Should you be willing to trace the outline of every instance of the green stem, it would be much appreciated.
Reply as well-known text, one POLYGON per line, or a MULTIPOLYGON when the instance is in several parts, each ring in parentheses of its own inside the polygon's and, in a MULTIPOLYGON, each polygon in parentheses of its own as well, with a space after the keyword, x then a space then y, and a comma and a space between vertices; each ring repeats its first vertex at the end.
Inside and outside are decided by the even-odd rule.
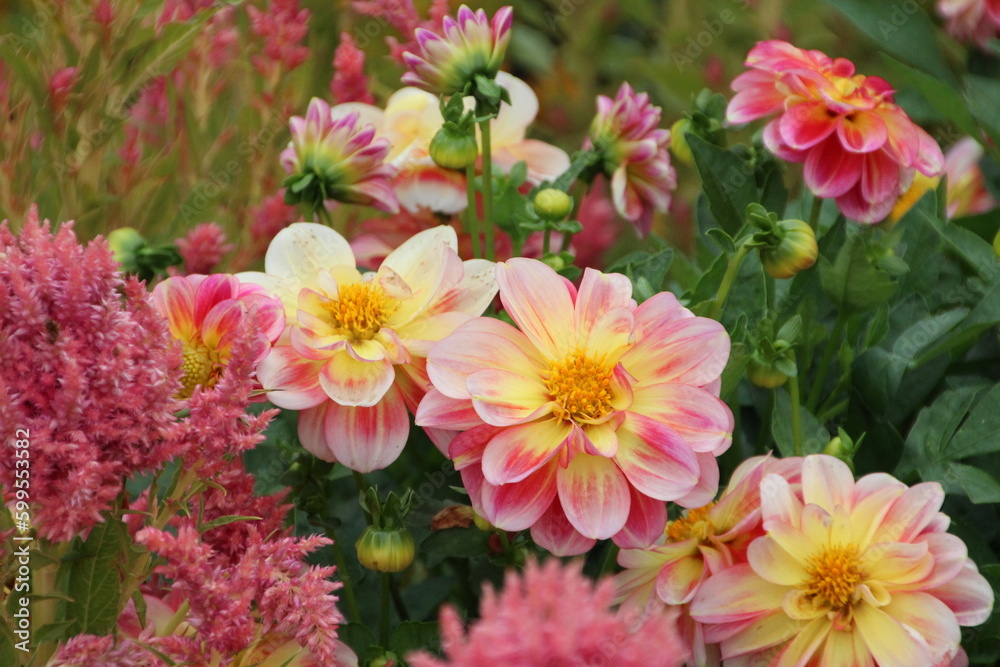
POLYGON ((822 198, 818 197, 814 197, 811 208, 809 223, 814 232, 818 230, 818 224, 823 202, 822 198))
POLYGON ((744 258, 751 248, 748 243, 752 237, 748 237, 737 249, 730 261, 729 265, 721 283, 709 315, 709 317, 718 320, 722 312, 726 299, 738 273, 740 267, 744 258))
POLYGON ((810 412, 814 412, 819 401, 821 392, 834 354, 839 347, 847 322, 847 317, 841 309, 838 314, 834 328, 828 341, 809 392, 807 407, 810 412))
POLYGON ((381 585, 380 625, 380 643, 383 648, 388 648, 389 641, 390 608, 391 590, 391 575, 387 572, 380 573, 381 585))
MULTIPOLYGON (((586 195, 587 184, 579 180, 574 186, 575 192, 573 203, 573 208, 568 220, 577 220, 583 199, 586 195)), ((570 249, 572 239, 574 235, 569 233, 565 233, 562 238, 561 251, 566 252, 570 249)))
POLYGON ((333 541, 332 550, 337 569, 337 576, 343 583, 343 596, 346 601, 350 621, 361 622, 361 614, 360 610, 350 577, 345 556, 336 535, 333 527, 329 525, 325 525, 327 537, 333 541))
POLYGON ((475 193, 475 164, 470 164, 466 169, 466 188, 467 192, 466 227, 466 232, 470 234, 472 241, 473 256, 476 258, 483 258, 482 252, 475 193))
MULTIPOLYGON (((803 438, 800 405, 801 401, 798 375, 791 376, 788 383, 791 402, 791 412, 793 447, 793 452, 795 456, 803 457, 803 438)), ((795 360, 794 352, 792 352, 792 362, 795 360)))
POLYGON ((485 234, 485 248, 486 260, 495 260, 495 245, 494 241, 495 227, 493 216, 492 168, 490 118, 480 123, 482 138, 482 174, 483 210, 483 223, 485 234))
POLYGON ((543 257, 547 256, 550 252, 550 248, 552 228, 547 226, 544 232, 543 241, 543 257))
POLYGON ((609 541, 607 545, 601 567, 598 573, 598 580, 606 575, 611 574, 616 563, 616 557, 619 551, 618 546, 613 542, 609 541))
POLYGON ((390 579, 391 586, 390 588, 393 605, 401 621, 408 621, 410 618, 404 602, 402 598, 395 580, 390 579))

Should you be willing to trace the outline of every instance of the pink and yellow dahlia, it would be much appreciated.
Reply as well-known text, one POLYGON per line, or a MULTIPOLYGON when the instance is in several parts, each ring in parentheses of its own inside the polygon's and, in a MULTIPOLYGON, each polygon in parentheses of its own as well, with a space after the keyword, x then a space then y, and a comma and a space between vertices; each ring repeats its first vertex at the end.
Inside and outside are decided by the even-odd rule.
POLYGON ((375 129, 367 124, 361 125, 355 112, 334 119, 328 104, 319 98, 312 98, 305 117, 293 116, 290 121, 291 141, 279 158, 289 176, 285 181, 287 203, 304 202, 316 209, 333 201, 373 206, 378 209, 393 213, 398 211, 398 203, 389 182, 396 170, 384 162, 390 146, 386 140, 375 136, 375 129))
POLYGON ((453 440, 447 452, 459 469, 476 511, 498 527, 510 531, 529 529, 536 542, 559 555, 583 553, 598 539, 612 538, 626 548, 646 547, 660 535, 666 522, 665 500, 696 507, 713 499, 719 480, 715 456, 729 448, 733 416, 718 396, 720 374, 728 358, 730 341, 723 327, 716 321, 694 316, 669 293, 660 293, 637 307, 627 277, 587 269, 579 291, 539 260, 516 258, 496 266, 502 305, 519 329, 493 318, 473 319, 429 350, 427 369, 435 388, 422 400, 416 415, 421 426, 466 431, 453 440))
POLYGON ((771 473, 765 476, 760 488, 762 523, 765 534, 749 544, 748 562, 725 569, 702 584, 689 609, 693 619, 703 624, 706 642, 720 642, 722 659, 762 665, 815 665, 823 667, 946 665, 960 653, 960 626, 980 625, 989 616, 993 603, 993 590, 969 558, 963 541, 945 532, 950 520, 939 512, 945 493, 937 483, 923 483, 910 488, 887 474, 872 474, 855 481, 847 465, 834 457, 816 454, 803 460, 801 501, 785 478, 771 473))
POLYGON ((231 356, 231 345, 244 319, 253 316, 258 330, 253 361, 256 366, 267 356, 285 326, 284 311, 279 300, 258 285, 242 283, 234 276, 226 274, 214 274, 209 276, 197 275, 171 277, 157 285, 153 291, 153 302, 159 312, 168 320, 170 334, 183 345, 182 386, 180 398, 189 398, 198 385, 208 390, 216 384, 231 356))
POLYGON ((441 35, 424 28, 416 28, 415 36, 420 53, 403 52, 403 59, 410 70, 402 75, 402 81, 406 84, 418 87, 436 95, 450 95, 463 92, 468 84, 475 85, 475 76, 481 75, 491 79, 495 77, 503 61, 510 40, 513 12, 510 6, 499 9, 490 21, 482 8, 474 12, 464 4, 459 8, 456 19, 446 15, 442 20, 441 35))
POLYGON ((417 234, 387 256, 376 273, 360 273, 349 243, 334 230, 318 224, 296 223, 278 233, 265 255, 265 273, 242 273, 240 279, 261 285, 281 298, 289 326, 276 347, 261 365, 258 373, 272 403, 280 407, 301 411, 298 427, 302 445, 319 457, 364 473, 386 467, 398 457, 407 439, 409 428, 407 408, 414 409, 429 386, 423 362, 430 347, 461 324, 483 312, 497 292, 492 263, 482 260, 461 261, 456 252, 456 233, 444 225, 417 234))
POLYGON ((1000 35, 1000 0, 938 0, 936 4, 937 13, 945 20, 946 31, 955 38, 962 41, 975 41, 983 50, 987 47, 990 40, 1000 35))
POLYGON ((636 94, 628 83, 623 83, 614 99, 601 95, 597 98, 597 114, 593 120, 586 146, 600 150, 603 170, 610 180, 613 200, 620 215, 634 224, 640 234, 647 235, 652 226, 654 212, 665 212, 670 204, 672 190, 677 186, 676 175, 669 158, 670 131, 658 127, 661 119, 661 109, 651 104, 648 93, 636 94))
POLYGON ((777 113, 764 130, 765 145, 784 161, 803 163, 805 183, 817 197, 835 198, 841 211, 848 217, 861 223, 876 223, 887 217, 898 197, 908 190, 915 172, 934 177, 943 171, 943 155, 937 143, 893 102, 893 91, 887 82, 879 77, 856 74, 854 65, 844 58, 832 59, 817 50, 803 50, 780 40, 759 42, 750 52, 745 63, 751 70, 738 76, 731 85, 737 93, 729 103, 726 117, 730 123, 744 123, 777 113))
POLYGON ((686 511, 676 520, 669 522, 660 541, 645 549, 626 549, 619 552, 618 563, 626 569, 616 576, 617 597, 627 608, 644 609, 658 601, 662 604, 679 607, 682 613, 680 628, 692 650, 693 663, 700 667, 719 664, 718 646, 705 643, 702 625, 690 619, 689 605, 702 584, 709 577, 746 560, 746 552, 751 541, 763 533, 760 523, 760 482, 765 473, 778 473, 796 485, 800 476, 802 458, 778 459, 755 457, 744 462, 734 471, 729 484, 716 502, 686 511))

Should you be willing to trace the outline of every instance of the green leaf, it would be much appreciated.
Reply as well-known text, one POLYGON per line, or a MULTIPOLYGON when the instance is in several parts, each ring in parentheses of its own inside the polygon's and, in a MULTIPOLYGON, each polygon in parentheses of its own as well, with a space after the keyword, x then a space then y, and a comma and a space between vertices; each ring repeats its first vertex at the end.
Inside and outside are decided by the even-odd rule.
POLYGON ((709 239, 713 241, 722 251, 733 255, 736 251, 736 245, 732 237, 722 229, 718 228, 710 228, 706 233, 709 239))
POLYGON ((337 631, 338 639, 350 647, 359 658, 359 664, 364 665, 369 661, 382 655, 383 650, 377 646, 378 641, 372 631, 360 623, 355 622, 338 625, 337 631))
POLYGON ((444 557, 470 558, 474 556, 487 553, 489 549, 489 533, 474 528, 450 528, 433 532, 420 544, 420 551, 444 557))
POLYGON ((109 518, 94 528, 85 542, 74 541, 74 551, 60 567, 68 569, 68 594, 72 600, 66 604, 66 618, 74 620, 69 636, 83 633, 101 635, 110 633, 116 625, 119 612, 118 605, 120 593, 121 577, 118 566, 127 542, 125 525, 119 520, 109 518))
POLYGON ((956 482, 962 488, 973 503, 995 503, 1000 502, 1000 483, 991 475, 982 469, 969 465, 951 462, 945 467, 945 475, 956 482))
POLYGON ((924 10, 916 3, 906 3, 895 0, 825 0, 829 4, 836 8, 849 18, 860 31, 867 35, 878 48, 894 55, 904 62, 947 82, 955 82, 955 77, 948 67, 943 53, 938 42, 938 31, 924 10))
POLYGON ((886 303, 898 288, 898 283, 891 278, 888 273, 872 265, 868 258, 865 240, 859 233, 848 237, 832 264, 824 257, 820 258, 820 277, 823 288, 834 302, 843 308, 853 310, 867 310, 886 303))
POLYGON ((723 149, 713 145, 694 135, 688 135, 688 141, 702 180, 703 188, 712 213, 720 227, 731 235, 736 235, 744 225, 746 207, 757 200, 757 191, 752 167, 731 150, 723 149))
POLYGON ((218 10, 200 11, 187 21, 166 23, 160 29, 158 34, 139 47, 129 68, 131 72, 122 89, 121 98, 127 100, 152 81, 171 72, 191 50, 197 38, 203 31, 204 25, 218 10))
POLYGON ((882 52, 881 56, 891 75, 890 79, 896 88, 907 85, 915 90, 930 104, 943 120, 952 122, 963 134, 978 135, 979 127, 961 96, 953 87, 936 77, 913 68, 882 52))
MULTIPOLYGON (((774 440, 782 456, 786 457, 795 455, 792 430, 792 409, 790 396, 787 389, 783 387, 775 390, 774 410, 772 414, 771 429, 774 440)), ((804 407, 800 405, 800 412, 803 441, 803 455, 820 453, 830 440, 830 435, 826 428, 804 407)))
POLYGON ((944 392, 930 405, 921 410, 906 438, 903 456, 896 470, 897 476, 904 476, 912 472, 921 470, 928 465, 940 463, 945 457, 944 451, 946 445, 958 428, 982 387, 962 387, 944 392))
POLYGON ((634 298, 641 302, 652 295, 643 292, 651 290, 655 293, 661 291, 666 277, 674 258, 674 251, 667 243, 652 234, 649 238, 651 245, 656 249, 651 252, 643 250, 630 253, 613 262, 607 269, 607 273, 621 273, 625 275, 632 281, 634 298))
POLYGON ((1000 106, 1000 81, 990 78, 970 74, 963 77, 966 88, 965 100, 968 107, 974 117, 996 142, 1000 139, 1000 116, 995 112, 1000 106))
POLYGON ((389 644, 389 649, 401 656, 404 656, 412 651, 424 649, 432 652, 437 652, 440 641, 440 629, 437 622, 421 622, 407 621, 400 624, 392 635, 389 644))
POLYGON ((200 525, 200 532, 204 533, 214 528, 236 522, 245 521, 257 521, 262 520, 262 517, 243 515, 226 515, 200 525))
POLYGON ((11 665, 15 665, 19 664, 17 656, 17 649, 15 648, 13 639, 5 632, 0 632, 0 664, 11 665))
POLYGON ((969 414, 967 419, 942 451, 944 457, 954 460, 976 455, 1000 451, 1000 384, 981 398, 969 414))

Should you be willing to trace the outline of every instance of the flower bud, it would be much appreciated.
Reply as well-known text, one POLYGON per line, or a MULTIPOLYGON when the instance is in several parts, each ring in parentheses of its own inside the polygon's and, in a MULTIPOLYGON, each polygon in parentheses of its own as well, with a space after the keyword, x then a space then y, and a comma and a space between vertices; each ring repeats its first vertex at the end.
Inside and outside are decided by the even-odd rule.
POLYGON ((107 236, 108 245, 113 253, 114 258, 122 267, 124 271, 132 273, 138 272, 138 250, 147 244, 135 228, 125 227, 111 231, 107 236))
POLYGON ((479 150, 474 134, 463 130, 451 123, 445 123, 434 136, 429 147, 430 156, 437 165, 443 168, 461 170, 475 163, 478 158, 479 150))
POLYGON ((749 359, 746 371, 748 379, 756 386, 768 389, 773 389, 784 385, 790 377, 784 373, 773 364, 760 359, 755 355, 749 359))
POLYGON ((807 222, 791 219, 778 221, 775 228, 777 244, 760 247, 760 258, 768 275, 778 279, 791 278, 799 272, 812 266, 816 261, 818 254, 818 247, 814 232, 807 222))
POLYGON ((674 123, 671 128, 670 150, 679 161, 689 166, 694 164, 694 159, 690 147, 686 138, 686 134, 691 128, 691 121, 687 118, 682 118, 674 123))
POLYGON ((533 202, 535 210, 541 219, 552 222, 563 220, 571 211, 573 206, 573 199, 567 194, 561 190, 554 188, 547 188, 538 192, 535 196, 533 202))
POLYGON ((473 518, 473 522, 476 527, 480 530, 486 532, 491 532, 497 529, 486 519, 475 513, 474 512, 473 518))
POLYGON ((404 570, 413 561, 415 554, 415 544, 412 536, 407 529, 401 528, 389 530, 379 529, 368 526, 355 544, 360 564, 369 569, 381 572, 398 572, 404 570))

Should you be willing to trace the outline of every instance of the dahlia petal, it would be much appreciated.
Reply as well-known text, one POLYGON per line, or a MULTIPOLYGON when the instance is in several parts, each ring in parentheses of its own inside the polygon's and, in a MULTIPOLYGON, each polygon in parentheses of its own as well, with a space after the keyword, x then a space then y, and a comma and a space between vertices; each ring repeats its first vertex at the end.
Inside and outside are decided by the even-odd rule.
POLYGON ((857 183, 861 175, 863 159, 861 155, 844 150, 836 138, 830 138, 811 149, 805 162, 804 178, 809 188, 817 197, 834 198, 843 195, 857 183))
POLYGON ((345 406, 330 402, 327 411, 325 425, 327 444, 335 459, 350 469, 362 473, 383 469, 395 461, 401 453, 409 435, 409 416, 400 391, 391 386, 382 399, 373 406, 345 406))
POLYGON ((154 288, 152 298, 157 309, 167 320, 170 333, 173 338, 184 341, 188 341, 198 335, 198 325, 195 318, 195 299, 196 291, 193 285, 181 277, 167 279, 160 283, 154 288))
POLYGON ((278 407, 294 410, 303 410, 317 406, 325 402, 328 398, 319 381, 319 377, 323 362, 304 358, 289 346, 275 346, 257 367, 257 377, 263 388, 268 390, 267 399, 278 407))
POLYGON ((585 537, 575 529, 568 519, 557 498, 552 503, 542 518, 531 527, 531 536, 534 542, 558 557, 574 556, 585 553, 596 544, 596 540, 585 537))
MULTIPOLYGON (((763 614, 769 614, 781 609, 782 603, 787 587, 779 586, 766 581, 755 574, 749 564, 737 564, 714 575, 703 583, 691 604, 690 613, 698 622, 713 624, 748 620, 763 614)), ((786 626, 791 625, 786 617, 783 621, 786 626)))
POLYGON ((540 261, 526 258, 514 258, 496 266, 496 272, 501 300, 505 309, 521 330, 542 353, 554 358, 562 357, 574 343, 573 332, 574 310, 572 300, 561 279, 555 271, 540 261))
POLYGON ((558 469, 557 480, 559 499, 568 520, 583 536, 595 539, 607 539, 621 530, 627 521, 630 507, 629 481, 611 459, 581 453, 574 456, 567 467, 558 469))
POLYGON ((696 508, 705 506, 714 500, 719 489, 720 473, 715 452, 696 452, 695 455, 699 465, 698 483, 686 494, 674 501, 677 505, 687 508, 696 508))
POLYGON ((392 269, 406 284, 410 289, 411 297, 403 301, 392 317, 393 322, 403 323, 408 322, 430 304, 437 295, 442 280, 448 268, 448 258, 457 251, 457 238, 455 230, 451 226, 442 225, 420 232, 406 241, 386 257, 379 269, 379 276, 386 269, 392 269))
POLYGON ((694 314, 680 304, 675 295, 670 292, 660 292, 637 306, 633 313, 637 339, 645 336, 647 332, 676 320, 693 318, 694 314))
POLYGON ((510 104, 502 103, 497 117, 491 121, 491 147, 496 149, 523 142, 527 128, 534 122, 539 110, 539 104, 537 96, 528 84, 522 80, 506 72, 498 72, 494 81, 507 90, 511 100, 510 104))
POLYGON ((549 393, 546 387, 536 375, 524 375, 504 370, 487 368, 475 372, 468 376, 466 386, 472 399, 474 408, 484 422, 499 426, 508 426, 525 422, 551 412, 549 393))
POLYGON ((881 609, 910 632, 914 631, 928 643, 932 655, 938 658, 953 653, 961 640, 961 633, 959 625, 954 615, 944 602, 931 595, 920 592, 894 592, 890 603, 881 609))
POLYGON ((992 588, 985 578, 977 571, 972 561, 967 561, 965 566, 959 574, 944 585, 927 591, 946 605, 955 615, 959 624, 963 626, 976 626, 985 622, 992 612, 994 600, 992 588))
POLYGON ((841 142, 846 150, 858 153, 869 153, 882 147, 888 139, 888 127, 877 113, 863 112, 857 112, 840 117, 836 125, 837 132, 841 142))
POLYGON ((917 157, 912 166, 922 173, 926 176, 936 176, 942 173, 944 166, 944 157, 940 147, 937 143, 928 133, 918 126, 916 127, 919 139, 917 157))
POLYGON ((245 305, 234 299, 229 300, 218 303, 206 314, 201 327, 201 340, 210 349, 218 349, 220 341, 229 333, 238 328, 243 319, 246 309, 245 305))
POLYGON ((835 507, 840 506, 850 510, 853 506, 854 477, 846 463, 834 457, 828 456, 813 456, 804 458, 802 472, 802 490, 804 503, 818 505, 832 514, 835 507))
POLYGON ((578 434, 583 442, 585 453, 611 458, 615 456, 618 449, 618 440, 616 432, 616 426, 609 422, 598 424, 588 425, 584 428, 574 425, 574 434, 578 434))
POLYGON ((341 235, 331 228, 320 224, 300 222, 292 224, 280 231, 271 242, 265 256, 265 273, 280 278, 292 279, 299 285, 309 286, 313 284, 319 271, 342 265, 351 267, 355 267, 355 259, 349 244, 341 235))
MULTIPOLYGON (((239 280, 235 276, 228 274, 212 274, 197 282, 195 293, 195 310, 194 317, 196 322, 201 324, 208 312, 217 303, 230 299, 237 299, 241 297, 239 280)), ((192 280, 195 276, 188 276, 188 281, 192 280)))
POLYGON ((441 428, 455 430, 465 430, 483 424, 470 400, 456 399, 446 396, 436 389, 431 389, 421 400, 415 414, 415 421, 418 426, 429 428, 441 428))
POLYGON ((896 161, 905 166, 913 166, 920 152, 920 138, 919 129, 899 106, 890 105, 880 107, 874 110, 880 117, 888 130, 888 140, 885 147, 896 161))
POLYGON ((626 343, 633 324, 630 307, 633 303, 631 282, 626 276, 619 274, 606 274, 587 267, 584 273, 576 299, 575 318, 575 327, 578 340, 587 341, 583 344, 589 349, 613 349, 626 343), (607 316, 613 313, 617 316, 610 320, 607 316), (598 327, 600 321, 604 326, 598 327))
POLYGON ((865 555, 871 557, 872 561, 866 564, 866 572, 869 579, 896 585, 907 585, 924 580, 934 567, 935 561, 926 543, 896 543, 874 544, 865 555))
POLYGON ((511 143, 494 148, 492 158, 495 165, 505 172, 509 172, 517 162, 525 162, 528 169, 527 181, 532 184, 538 184, 544 181, 552 181, 567 170, 571 163, 569 156, 564 150, 539 140, 531 139, 523 139, 517 142, 511 143))
POLYGON ((665 424, 641 415, 629 412, 624 423, 618 430, 618 450, 615 459, 628 481, 644 494, 663 501, 674 500, 687 494, 697 485, 700 468, 696 455, 679 436, 665 424))
POLYGON ((789 107, 780 118, 778 129, 784 142, 794 150, 803 150, 811 148, 825 139, 838 128, 837 116, 830 114, 826 105, 821 102, 805 102, 789 107))
POLYGON ((465 179, 461 173, 443 169, 432 164, 422 164, 409 162, 399 173, 392 183, 396 196, 401 206, 411 213, 419 213, 421 209, 428 208, 436 212, 451 215, 461 212, 467 207, 467 199, 465 179))
POLYGON ((274 341, 279 337, 284 328, 285 323, 284 310, 280 301, 271 295, 266 293, 256 285, 246 286, 262 290, 258 292, 252 292, 248 294, 241 294, 240 300, 244 302, 249 310, 255 313, 256 322, 262 333, 269 341, 274 341))
POLYGON ((645 549, 662 536, 667 520, 667 512, 665 503, 650 497, 638 491, 635 487, 630 485, 630 506, 628 518, 622 530, 615 534, 612 539, 620 548, 628 550, 637 549, 645 549))
POLYGON ((834 629, 829 632, 825 643, 821 660, 822 664, 834 667, 875 667, 873 660, 859 633, 840 631, 834 629))
POLYGON ((489 483, 499 485, 521 481, 553 458, 571 431, 571 426, 565 422, 552 418, 504 428, 490 441, 483 455, 482 463, 484 476, 489 483))
POLYGON ((461 433, 453 439, 449 447, 448 455, 454 462, 456 469, 463 470, 469 467, 482 468, 476 465, 481 462, 486 447, 489 443, 502 429, 498 427, 482 424, 461 433))
POLYGON ((778 542, 764 537, 753 541, 750 545, 747 554, 748 561, 756 574, 765 580, 775 584, 786 586, 795 586, 808 579, 803 563, 789 554, 778 542))
POLYGON ((445 312, 457 312, 477 316, 482 314, 496 295, 498 290, 495 275, 495 264, 487 260, 473 259, 464 261, 462 277, 459 282, 445 291, 441 292, 427 308, 428 315, 445 312))
POLYGON ((961 539, 953 534, 943 533, 928 533, 915 538, 916 543, 926 545, 932 557, 933 571, 924 581, 915 582, 914 588, 925 589, 944 585, 960 574, 969 561, 967 547, 961 539))
POLYGON ((254 285, 261 288, 278 299, 283 307, 285 317, 289 320, 294 320, 298 306, 298 299, 301 287, 295 280, 273 276, 260 272, 242 272, 236 275, 243 285, 254 285))
POLYGON ((762 518, 765 530, 770 530, 770 525, 780 523, 792 526, 798 526, 803 507, 802 502, 796 497, 787 480, 777 474, 766 474, 761 482, 760 491, 762 518))
POLYGON ((316 406, 299 411, 297 429, 299 440, 305 449, 320 459, 329 462, 335 462, 335 458, 327 444, 325 424, 327 409, 333 402, 325 400, 316 406))
POLYGON ((480 489, 480 500, 487 519, 498 528, 510 531, 518 531, 527 529, 534 525, 549 508, 556 496, 556 472, 558 467, 553 460, 549 465, 543 466, 520 482, 495 486, 485 481, 480 489))
POLYGON ((823 644, 832 628, 832 624, 825 618, 818 618, 809 622, 799 629, 792 640, 783 651, 775 667, 795 667, 808 664, 815 654, 823 644))
POLYGON ((885 150, 877 150, 866 155, 863 164, 861 180, 861 196, 867 201, 877 202, 887 199, 895 199, 900 193, 900 167, 885 150))
POLYGON ((721 324, 707 318, 697 317, 674 321, 644 333, 645 337, 627 350, 620 359, 626 370, 642 384, 673 382, 702 386, 718 378, 726 364, 730 348, 730 338, 721 324))
POLYGON ((740 74, 733 82, 734 89, 739 84, 746 87, 736 93, 727 106, 726 117, 727 122, 731 124, 741 124, 753 121, 779 111, 783 108, 786 96, 774 87, 774 77, 753 71, 740 74))
POLYGON ((868 604, 856 605, 854 612, 855 629, 860 633, 876 663, 882 667, 911 667, 915 665, 933 665, 933 660, 927 642, 914 631, 908 630, 884 611, 868 604))
POLYGON ((707 577, 708 572, 702 559, 698 557, 684 557, 674 560, 668 561, 662 568, 656 578, 656 589, 658 597, 668 605, 675 605, 686 604, 692 600, 699 587, 707 577))
MULTIPOLYGON (((772 540, 793 558, 803 564, 818 550, 818 545, 825 545, 830 536, 825 535, 823 541, 818 543, 804 534, 803 530, 781 523, 764 524, 768 539, 772 540)), ((762 488, 762 499, 764 492, 762 488)))
POLYGON ((734 423, 732 413, 723 401, 701 388, 681 383, 661 383, 652 385, 634 387, 631 411, 651 417, 668 425, 695 451, 719 453, 731 444, 734 423))
POLYGON ((895 197, 877 201, 869 201, 864 199, 859 183, 853 188, 835 199, 839 209, 847 218, 863 224, 873 224, 884 220, 889 214, 897 201, 895 197))
POLYGON ((336 403, 347 406, 373 406, 381 400, 393 382, 395 375, 392 363, 386 360, 374 361, 359 361, 346 352, 338 352, 323 363, 319 375, 319 381, 326 394, 336 403))

